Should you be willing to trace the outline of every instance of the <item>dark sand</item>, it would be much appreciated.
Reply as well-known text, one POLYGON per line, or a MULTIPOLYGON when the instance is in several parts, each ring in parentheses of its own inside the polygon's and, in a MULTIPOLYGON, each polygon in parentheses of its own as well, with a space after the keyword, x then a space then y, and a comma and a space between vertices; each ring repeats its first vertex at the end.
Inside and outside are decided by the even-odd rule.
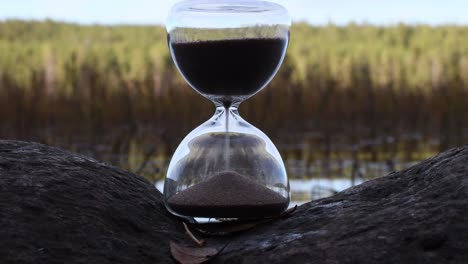
POLYGON ((217 218, 257 218, 280 215, 287 207, 290 202, 281 195, 266 187, 256 183, 246 177, 234 172, 222 172, 204 181, 178 193, 169 198, 167 202, 169 206, 175 213, 186 216, 217 218))
POLYGON ((182 43, 173 42, 169 41, 172 54, 179 69, 189 83, 197 90, 205 95, 220 96, 250 96, 262 88, 271 78, 277 69, 286 50, 288 40, 285 38, 260 38, 256 39, 239 39, 208 41, 202 41, 182 43))

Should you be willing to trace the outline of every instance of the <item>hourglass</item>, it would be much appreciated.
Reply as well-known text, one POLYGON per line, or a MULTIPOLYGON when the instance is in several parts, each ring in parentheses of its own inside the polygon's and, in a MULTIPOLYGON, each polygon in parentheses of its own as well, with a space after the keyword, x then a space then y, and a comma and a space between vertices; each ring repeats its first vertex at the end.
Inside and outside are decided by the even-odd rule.
POLYGON ((248 0, 188 0, 176 4, 170 11, 167 26, 169 47, 173 59, 178 69, 188 84, 199 93, 214 103, 216 107, 214 116, 187 135, 180 144, 173 155, 167 172, 164 189, 165 205, 170 212, 181 217, 204 219, 238 219, 272 217, 280 214, 289 206, 289 184, 285 168, 280 154, 270 139, 262 132, 241 118, 238 111, 239 105, 265 87, 275 75, 283 61, 289 41, 290 16, 285 8, 278 4, 266 1, 248 0))

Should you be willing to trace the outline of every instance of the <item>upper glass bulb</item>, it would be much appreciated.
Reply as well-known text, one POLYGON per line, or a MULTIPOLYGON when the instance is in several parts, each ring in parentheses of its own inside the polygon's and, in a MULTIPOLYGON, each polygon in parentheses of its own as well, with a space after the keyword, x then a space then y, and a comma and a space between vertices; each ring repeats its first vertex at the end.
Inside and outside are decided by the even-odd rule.
POLYGON ((225 105, 238 104, 259 91, 268 84, 276 73, 283 60, 288 45, 291 20, 287 10, 280 5, 265 1, 244 0, 236 1, 191 0, 178 3, 171 9, 167 24, 168 37, 171 53, 179 70, 189 84, 197 91, 217 104, 225 105))

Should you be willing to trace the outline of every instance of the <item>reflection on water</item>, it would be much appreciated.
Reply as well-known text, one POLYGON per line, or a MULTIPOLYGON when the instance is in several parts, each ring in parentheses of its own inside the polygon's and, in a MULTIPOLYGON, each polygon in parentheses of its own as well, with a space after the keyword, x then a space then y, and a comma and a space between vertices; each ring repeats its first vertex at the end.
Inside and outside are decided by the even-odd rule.
POLYGON ((294 179, 290 180, 291 196, 291 202, 290 206, 299 205, 310 201, 328 197, 333 195, 348 188, 361 183, 364 181, 362 178, 353 182, 348 178, 340 178, 332 179, 320 178, 315 179, 294 179))
MULTIPOLYGON (((377 134, 371 138, 356 138, 344 133, 324 133, 310 131, 297 134, 291 133, 279 135, 274 141, 279 150, 284 161, 291 185, 293 203, 298 203, 329 196, 350 186, 355 185, 367 180, 387 175, 392 172, 408 168, 419 161, 435 155, 440 149, 440 139, 427 137, 420 133, 402 134, 395 136, 377 134)), ((112 126, 103 133, 92 133, 86 130, 72 131, 64 130, 60 127, 41 128, 26 130, 21 130, 26 134, 22 136, 9 129, 1 129, 0 123, 0 138, 35 141, 58 147, 82 154, 113 165, 142 176, 154 183, 164 179, 172 155, 181 138, 161 130, 154 126, 137 126, 134 130, 124 126, 112 126)), ((468 134, 464 138, 468 141, 468 134)))

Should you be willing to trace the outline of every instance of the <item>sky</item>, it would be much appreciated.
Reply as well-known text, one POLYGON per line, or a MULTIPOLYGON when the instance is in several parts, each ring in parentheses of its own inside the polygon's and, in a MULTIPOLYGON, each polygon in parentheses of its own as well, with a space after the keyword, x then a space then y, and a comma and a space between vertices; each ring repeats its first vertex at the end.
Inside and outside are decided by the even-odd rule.
MULTIPOLYGON (((286 6, 289 10, 294 21, 305 21, 311 24, 322 25, 330 22, 341 25, 352 22, 385 25, 395 24, 400 22, 414 24, 422 23, 431 25, 450 24, 457 24, 468 25, 468 0, 375 0, 272 0, 286 6)), ((178 0, 45 0, 2 0, 0 7, 0 20, 11 19, 31 19, 38 20, 49 19, 86 24, 164 24, 169 9, 178 0)))

